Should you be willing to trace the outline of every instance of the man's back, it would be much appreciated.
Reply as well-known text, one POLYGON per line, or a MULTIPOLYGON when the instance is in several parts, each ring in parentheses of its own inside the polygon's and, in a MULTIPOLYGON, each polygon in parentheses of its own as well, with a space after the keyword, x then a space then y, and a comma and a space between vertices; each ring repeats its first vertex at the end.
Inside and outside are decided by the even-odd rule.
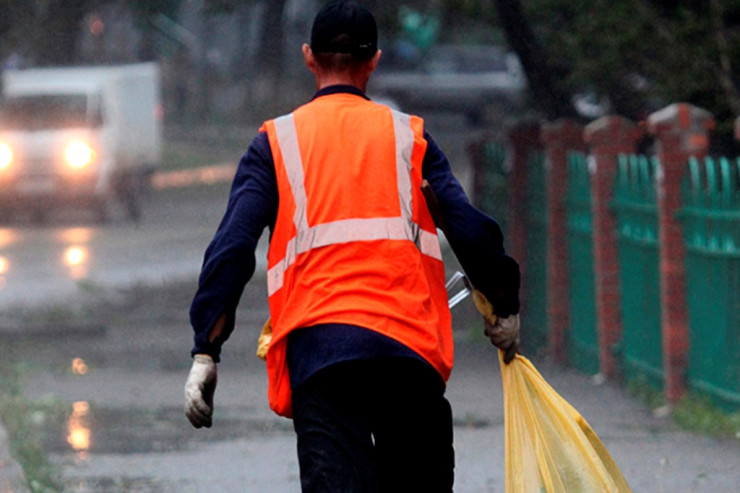
POLYGON ((420 119, 392 111, 340 86, 335 86, 290 114, 266 123, 263 128, 268 135, 275 165, 279 197, 279 208, 268 255, 268 292, 272 318, 274 348, 266 354, 275 384, 270 386, 272 408, 289 415, 288 372, 278 371, 285 363, 284 338, 293 331, 325 324, 342 324, 360 327, 390 338, 410 348, 427 360, 444 379, 448 378, 452 364, 451 322, 444 287, 444 269, 434 223, 421 192, 421 171, 426 144, 420 119))

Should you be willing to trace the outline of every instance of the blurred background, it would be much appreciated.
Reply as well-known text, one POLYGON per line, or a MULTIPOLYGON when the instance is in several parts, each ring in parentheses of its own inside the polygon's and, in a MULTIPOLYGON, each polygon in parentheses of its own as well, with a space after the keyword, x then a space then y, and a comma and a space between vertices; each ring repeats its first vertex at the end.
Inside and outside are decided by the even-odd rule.
MULTIPOLYGON (((488 51, 492 45, 518 56, 530 89, 527 100, 529 108, 549 119, 571 115, 589 119, 611 111, 637 121, 668 102, 687 101, 711 111, 718 120, 717 139, 731 146, 732 120, 740 111, 736 71, 740 58, 740 2, 716 0, 628 0, 624 2, 544 0, 442 0, 394 2, 371 0, 365 2, 378 16, 384 58, 380 70, 431 71, 495 71, 502 62, 493 56, 459 57, 445 45, 472 45, 488 51)), ((292 0, 33 0, 25 2, 2 0, 0 26, 0 59, 4 68, 128 63, 139 61, 159 61, 163 70, 163 92, 166 122, 230 122, 257 121, 298 104, 313 92, 308 74, 302 67, 299 46, 308 39, 312 17, 321 2, 292 0)))
MULTIPOLYGON (((205 249, 222 218, 237 163, 264 120, 289 111, 310 98, 316 88, 300 54, 321 0, 0 0, 0 378, 0 418, 32 491, 290 491, 298 488, 292 428, 266 408, 264 365, 253 356, 259 330, 268 314, 264 281, 266 238, 259 244, 257 274, 244 293, 235 331, 225 348, 217 426, 207 434, 191 431, 182 414, 182 388, 190 362, 191 331, 187 314, 205 249)), ((740 431, 740 164, 734 123, 740 114, 740 0, 365 0, 378 19, 382 60, 367 89, 371 98, 421 117, 452 162, 453 171, 476 205, 502 223, 508 245, 523 268, 523 352, 565 364, 546 367, 605 441, 636 491, 731 491, 739 482, 736 469, 740 431), (677 408, 687 426, 731 441, 718 443, 680 435, 649 412, 683 396, 683 384, 665 391, 667 374, 713 400, 706 406, 677 408), (664 159, 647 117, 669 106, 682 147, 670 162, 664 159), (593 231, 605 222, 591 216, 595 202, 618 221, 608 222, 614 271, 597 272, 593 231), (688 254, 672 299, 662 295, 663 256, 685 245, 688 254), (676 325, 661 315, 673 305, 682 309, 677 357, 664 358, 676 325), (587 150, 583 129, 599 119, 608 136, 587 150), (622 293, 608 303, 596 302, 597 284, 605 281, 622 293), (604 341, 601 322, 615 320, 614 339, 604 341), (607 186, 596 188, 597 172, 608 168, 607 186), (666 195, 664 169, 678 170, 666 195), (680 233, 665 240, 660 228, 680 233)), ((481 342, 481 320, 470 302, 454 308, 456 350, 460 361, 450 385, 460 460, 457 492, 502 491, 503 413, 499 388, 489 393, 495 358, 481 342)), ((8 470, 0 426, 0 491, 8 470)), ((460 267, 443 245, 448 275, 460 267)))

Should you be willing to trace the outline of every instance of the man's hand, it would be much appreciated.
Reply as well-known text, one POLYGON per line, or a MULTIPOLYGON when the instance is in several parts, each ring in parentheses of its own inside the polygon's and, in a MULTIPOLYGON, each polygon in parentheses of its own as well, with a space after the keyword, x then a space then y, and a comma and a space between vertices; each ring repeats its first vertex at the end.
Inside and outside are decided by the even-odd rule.
POLYGON ((490 323, 487 318, 484 318, 485 325, 484 334, 488 337, 495 346, 504 351, 504 362, 507 364, 511 362, 518 351, 520 322, 519 315, 517 314, 504 318, 497 318, 494 324, 490 323))
POLYGON ((217 382, 217 365, 209 355, 201 354, 196 354, 193 359, 193 363, 185 387, 185 413, 188 419, 195 428, 200 428, 204 426, 210 428, 212 424, 213 404, 213 398, 217 382))

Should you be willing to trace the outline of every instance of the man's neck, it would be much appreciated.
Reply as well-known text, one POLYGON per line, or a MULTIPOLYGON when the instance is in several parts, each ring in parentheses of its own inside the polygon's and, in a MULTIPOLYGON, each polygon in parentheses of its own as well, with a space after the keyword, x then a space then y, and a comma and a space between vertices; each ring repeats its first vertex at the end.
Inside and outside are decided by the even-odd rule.
POLYGON ((340 73, 326 73, 316 78, 316 82, 317 90, 320 90, 330 86, 339 85, 347 85, 355 87, 359 89, 364 93, 367 87, 368 78, 363 76, 355 76, 354 74, 340 73))

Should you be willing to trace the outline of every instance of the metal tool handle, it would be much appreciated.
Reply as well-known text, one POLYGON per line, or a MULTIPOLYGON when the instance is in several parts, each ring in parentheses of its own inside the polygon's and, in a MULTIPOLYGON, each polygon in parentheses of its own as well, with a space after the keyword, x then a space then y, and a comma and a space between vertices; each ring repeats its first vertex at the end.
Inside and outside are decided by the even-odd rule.
POLYGON ((453 295, 450 296, 448 303, 449 308, 453 307, 472 293, 472 285, 464 274, 457 270, 446 283, 446 288, 449 293, 452 288, 460 282, 464 285, 462 289, 453 295))

